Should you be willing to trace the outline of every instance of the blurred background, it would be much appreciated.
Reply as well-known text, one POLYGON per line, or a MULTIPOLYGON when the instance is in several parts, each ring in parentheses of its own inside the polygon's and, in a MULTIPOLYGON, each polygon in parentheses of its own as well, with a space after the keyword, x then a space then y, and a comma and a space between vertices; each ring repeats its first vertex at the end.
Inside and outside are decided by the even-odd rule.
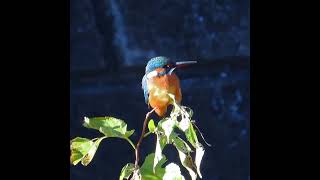
MULTIPOLYGON (((250 180, 250 30, 250 0, 244 0, 142 0, 137 1, 129 0, 70 0, 70 139, 78 136, 92 138, 99 136, 98 132, 87 129, 82 126, 84 116, 112 116, 125 120, 128 125, 128 129, 136 129, 131 139, 136 143, 140 135, 142 125, 145 115, 149 110, 144 102, 143 92, 141 88, 141 80, 144 74, 144 67, 149 59, 156 56, 166 56, 175 60, 198 60, 198 65, 176 72, 181 80, 183 98, 182 104, 191 107, 194 111, 194 118, 198 126, 212 147, 205 146, 206 151, 201 167, 204 180, 250 180)), ((70 165, 70 180, 97 180, 118 179, 122 167, 127 163, 135 161, 134 152, 129 144, 125 140, 111 139, 106 139, 101 144, 93 160, 87 167, 70 165)), ((155 150, 155 136, 150 136, 144 140, 141 148, 142 158, 155 150)), ((164 152, 169 161, 173 161, 180 164, 176 150, 168 145, 164 152)), ((183 170, 185 177, 190 180, 188 172, 183 170)))

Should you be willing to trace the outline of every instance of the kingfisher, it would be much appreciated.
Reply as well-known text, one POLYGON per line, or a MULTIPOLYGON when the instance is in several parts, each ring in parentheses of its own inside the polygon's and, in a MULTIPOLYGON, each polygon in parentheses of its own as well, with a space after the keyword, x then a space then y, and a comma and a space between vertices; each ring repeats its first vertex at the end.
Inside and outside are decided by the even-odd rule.
POLYGON ((142 79, 142 88, 144 92, 145 103, 150 107, 151 106, 159 117, 163 117, 166 113, 169 105, 173 104, 174 101, 170 98, 169 94, 175 95, 174 96, 176 104, 180 104, 182 99, 182 95, 180 85, 180 81, 178 77, 174 72, 174 69, 197 63, 197 61, 187 61, 175 62, 169 58, 162 56, 158 56, 160 57, 155 57, 150 59, 147 64, 145 68, 145 74, 142 79))

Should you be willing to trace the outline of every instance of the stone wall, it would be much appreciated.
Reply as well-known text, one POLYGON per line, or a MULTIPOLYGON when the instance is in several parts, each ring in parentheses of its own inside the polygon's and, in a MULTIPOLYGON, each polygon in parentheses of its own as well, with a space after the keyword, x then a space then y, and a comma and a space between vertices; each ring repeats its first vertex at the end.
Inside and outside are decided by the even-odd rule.
MULTIPOLYGON (((146 0, 136 1, 112 0, 70 0, 70 11, 70 139, 78 136, 95 138, 99 133, 82 127, 83 116, 114 116, 127 121, 129 129, 137 129, 132 138, 135 143, 138 139, 145 114, 148 110, 144 101, 141 83, 145 64, 151 57, 162 55, 179 60, 198 60, 199 64, 184 70, 176 71, 181 80, 183 98, 183 104, 193 108, 196 122, 212 147, 205 146, 206 150, 202 167, 203 176, 205 180, 247 180, 250 176, 250 140, 250 39, 249 0, 202 1, 187 0, 183 1, 169 0, 150 1, 146 0)), ((129 162, 134 162, 134 153, 129 144, 125 141, 110 138, 102 143, 92 162, 88 167, 76 166, 70 166, 70 180, 117 179, 123 165, 129 162)), ((142 154, 145 155, 153 151, 155 138, 151 136, 142 143, 142 154)), ((168 147, 165 153, 170 161, 175 161, 179 164, 176 151, 168 147)))

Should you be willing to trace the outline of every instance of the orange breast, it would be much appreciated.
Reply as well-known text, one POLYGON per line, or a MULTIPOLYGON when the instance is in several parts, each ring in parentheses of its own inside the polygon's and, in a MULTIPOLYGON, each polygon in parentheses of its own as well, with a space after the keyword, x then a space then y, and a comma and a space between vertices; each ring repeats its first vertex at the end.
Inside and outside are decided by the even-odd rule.
MULTIPOLYGON (((168 95, 169 93, 174 95, 177 103, 180 104, 182 97, 180 86, 180 82, 177 76, 173 73, 170 75, 166 75, 158 77, 152 77, 154 78, 148 80, 147 84, 149 92, 149 103, 152 108, 156 108, 156 113, 161 117, 162 117, 166 114, 168 105, 173 104, 172 100, 168 95)), ((157 71, 159 72, 163 70, 162 68, 158 68, 157 71)))

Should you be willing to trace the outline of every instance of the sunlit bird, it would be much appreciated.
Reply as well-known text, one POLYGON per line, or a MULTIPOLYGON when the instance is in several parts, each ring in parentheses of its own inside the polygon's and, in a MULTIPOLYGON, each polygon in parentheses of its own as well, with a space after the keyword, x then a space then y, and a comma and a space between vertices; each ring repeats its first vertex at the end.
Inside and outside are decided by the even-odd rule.
POLYGON ((166 57, 161 56, 150 59, 146 66, 145 70, 145 74, 142 80, 142 88, 144 92, 145 101, 148 105, 155 109, 156 114, 160 117, 162 117, 166 114, 168 106, 173 103, 173 99, 169 97, 169 93, 170 94, 174 95, 176 103, 180 104, 182 99, 182 95, 180 85, 180 80, 174 72, 175 69, 192 64, 198 63, 196 61, 189 61, 175 62, 166 57))

